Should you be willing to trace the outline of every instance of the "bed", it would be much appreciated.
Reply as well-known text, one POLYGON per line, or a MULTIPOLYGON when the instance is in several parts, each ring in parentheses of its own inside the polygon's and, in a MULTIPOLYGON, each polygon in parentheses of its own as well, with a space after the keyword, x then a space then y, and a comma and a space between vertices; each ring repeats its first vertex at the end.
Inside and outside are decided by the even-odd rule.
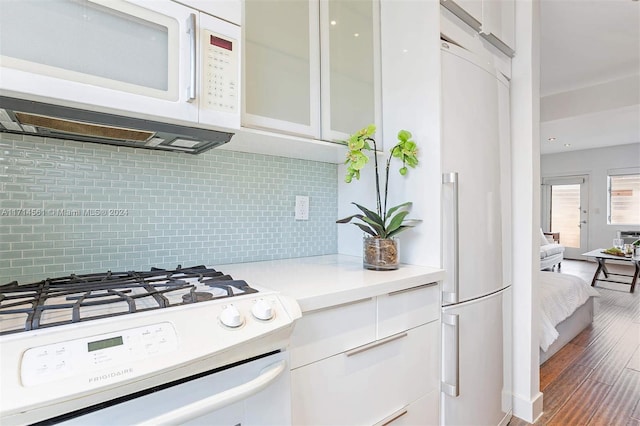
POLYGON ((594 312, 593 298, 600 294, 580 277, 568 274, 563 274, 545 271, 540 271, 541 304, 541 324, 539 332, 540 350, 540 365, 544 362, 592 323, 594 312))

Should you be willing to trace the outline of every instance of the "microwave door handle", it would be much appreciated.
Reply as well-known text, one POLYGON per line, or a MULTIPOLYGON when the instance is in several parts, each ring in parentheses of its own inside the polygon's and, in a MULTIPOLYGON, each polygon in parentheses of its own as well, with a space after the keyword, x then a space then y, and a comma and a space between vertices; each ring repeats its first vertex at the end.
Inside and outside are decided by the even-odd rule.
POLYGON ((189 85, 187 88, 187 101, 192 102, 196 97, 196 50, 197 46, 196 33, 196 15, 192 12, 186 22, 187 31, 186 31, 189 36, 190 66, 190 76, 189 85))
POLYGON ((180 424, 192 420, 229 405, 247 398, 259 392, 264 389, 276 380, 284 371, 287 368, 286 361, 282 360, 267 367, 261 371, 259 376, 245 383, 217 394, 171 411, 146 420, 138 424, 138 426, 151 426, 175 424, 180 424))

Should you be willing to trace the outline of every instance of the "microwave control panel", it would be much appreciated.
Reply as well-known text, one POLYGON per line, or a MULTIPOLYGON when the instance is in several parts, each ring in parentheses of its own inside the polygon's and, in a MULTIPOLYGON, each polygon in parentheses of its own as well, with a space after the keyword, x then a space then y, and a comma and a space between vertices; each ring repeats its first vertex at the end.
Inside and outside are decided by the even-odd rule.
POLYGON ((220 34, 205 30, 203 39, 203 96, 205 108, 224 112, 237 113, 239 108, 238 56, 239 52, 237 40, 220 34))

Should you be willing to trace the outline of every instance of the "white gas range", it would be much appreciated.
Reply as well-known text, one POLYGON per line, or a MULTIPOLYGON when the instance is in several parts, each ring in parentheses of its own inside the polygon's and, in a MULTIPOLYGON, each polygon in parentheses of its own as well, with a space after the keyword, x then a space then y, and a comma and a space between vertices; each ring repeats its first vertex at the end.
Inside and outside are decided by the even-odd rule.
POLYGON ((201 267, 71 276, 26 285, 8 284, 0 287, 0 422, 4 425, 40 422, 90 424, 161 424, 165 423, 252 424, 252 418, 261 424, 285 424, 290 422, 287 344, 294 324, 301 314, 296 300, 268 290, 256 288, 213 269, 201 267), (244 409, 249 400, 254 409, 244 409))

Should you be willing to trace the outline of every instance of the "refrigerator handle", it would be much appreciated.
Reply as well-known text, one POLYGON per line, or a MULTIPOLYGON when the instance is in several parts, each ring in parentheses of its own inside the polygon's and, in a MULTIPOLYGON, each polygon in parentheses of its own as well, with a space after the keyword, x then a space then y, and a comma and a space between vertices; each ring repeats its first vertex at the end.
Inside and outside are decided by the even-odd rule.
POLYGON ((442 174, 442 184, 452 184, 453 192, 452 206, 453 214, 453 233, 452 237, 453 241, 453 260, 454 264, 452 269, 454 290, 453 292, 443 292, 443 302, 455 303, 459 303, 459 223, 458 192, 458 172, 452 172, 442 174))
MULTIPOLYGON (((454 329, 454 345, 455 369, 454 385, 446 382, 443 373, 443 379, 441 382, 441 391, 450 396, 454 397, 458 397, 460 393, 459 390, 459 370, 460 366, 459 335, 459 314, 442 314, 442 322, 443 326, 452 326, 454 329)), ((443 364, 447 362, 447 354, 443 352, 443 364)))

